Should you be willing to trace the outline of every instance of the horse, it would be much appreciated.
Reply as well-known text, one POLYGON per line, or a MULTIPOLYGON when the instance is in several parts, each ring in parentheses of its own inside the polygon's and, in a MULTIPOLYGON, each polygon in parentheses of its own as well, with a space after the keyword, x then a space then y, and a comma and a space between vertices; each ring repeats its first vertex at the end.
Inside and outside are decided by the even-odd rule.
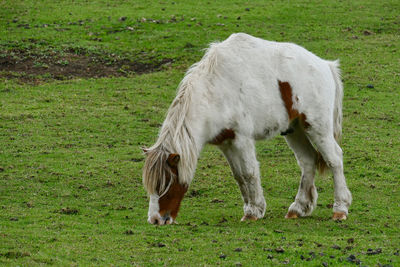
POLYGON ((294 153, 301 171, 301 181, 295 200, 289 207, 285 218, 292 219, 311 215, 316 206, 318 194, 314 182, 316 170, 322 171, 328 167, 333 171, 334 191, 333 220, 346 220, 352 199, 344 177, 342 149, 339 145, 342 129, 342 109, 343 87, 340 74, 339 61, 328 61, 320 58, 304 48, 292 43, 283 43, 263 40, 244 33, 235 33, 224 41, 210 44, 201 60, 190 67, 178 87, 177 94, 169 108, 155 144, 143 150, 146 157, 143 169, 143 184, 149 196, 148 223, 162 225, 174 223, 176 219, 182 199, 193 179, 199 155, 205 145, 210 144, 218 146, 227 160, 242 195, 244 215, 241 220, 257 220, 264 217, 266 205, 260 181, 259 163, 256 158, 255 141, 274 137, 279 134, 283 135, 287 143, 294 153))

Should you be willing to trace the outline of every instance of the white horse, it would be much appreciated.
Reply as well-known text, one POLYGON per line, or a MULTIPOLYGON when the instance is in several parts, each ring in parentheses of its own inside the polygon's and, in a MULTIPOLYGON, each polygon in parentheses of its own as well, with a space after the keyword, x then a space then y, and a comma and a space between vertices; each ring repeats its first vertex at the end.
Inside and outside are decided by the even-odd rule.
POLYGON ((294 202, 290 206, 285 218, 295 218, 310 215, 316 206, 317 194, 314 179, 316 169, 322 169, 325 163, 332 171, 334 179, 334 193, 333 220, 346 220, 352 199, 351 194, 347 187, 343 170, 342 151, 338 143, 341 133, 343 88, 337 61, 333 62, 324 60, 295 44, 266 41, 243 33, 232 34, 226 41, 211 44, 203 58, 189 69, 179 86, 177 95, 170 107, 156 143, 151 147, 144 150, 147 156, 143 171, 143 182, 150 196, 148 222, 155 224, 169 224, 175 221, 181 201, 193 178, 199 155, 205 144, 210 143, 218 146, 224 154, 229 163, 244 200, 244 215, 242 220, 255 220, 264 217, 266 205, 260 181, 259 164, 256 158, 255 147, 255 140, 270 138, 278 134, 282 134, 293 151, 302 172, 300 185, 294 202))

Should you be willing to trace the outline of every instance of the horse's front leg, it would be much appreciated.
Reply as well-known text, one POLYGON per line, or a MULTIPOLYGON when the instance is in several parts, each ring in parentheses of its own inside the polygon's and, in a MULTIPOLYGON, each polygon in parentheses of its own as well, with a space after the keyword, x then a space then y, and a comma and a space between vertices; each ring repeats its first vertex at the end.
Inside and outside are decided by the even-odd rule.
POLYGON ((229 163, 233 173, 234 177, 238 184, 244 201, 244 215, 241 221, 248 220, 255 220, 264 217, 266 205, 260 181, 259 166, 255 152, 254 140, 238 135, 236 135, 235 139, 227 142, 219 146, 223 152, 229 163))

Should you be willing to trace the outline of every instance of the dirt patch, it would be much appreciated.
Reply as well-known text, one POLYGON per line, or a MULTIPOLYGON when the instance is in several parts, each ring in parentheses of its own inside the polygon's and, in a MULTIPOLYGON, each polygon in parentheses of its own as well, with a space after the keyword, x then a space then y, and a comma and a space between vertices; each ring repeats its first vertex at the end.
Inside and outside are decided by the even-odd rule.
POLYGON ((78 209, 75 208, 71 208, 67 207, 65 208, 61 208, 60 210, 56 211, 57 213, 70 215, 74 215, 79 213, 78 209))
POLYGON ((15 78, 23 82, 37 82, 50 79, 65 80, 76 78, 93 78, 118 76, 126 76, 133 73, 138 74, 148 73, 158 71, 162 68, 170 64, 174 61, 168 58, 160 59, 155 57, 143 56, 138 55, 134 58, 140 58, 132 60, 111 54, 99 53, 91 54, 71 49, 67 51, 31 51, 27 49, 9 50, 0 51, 0 77, 11 78, 15 78))

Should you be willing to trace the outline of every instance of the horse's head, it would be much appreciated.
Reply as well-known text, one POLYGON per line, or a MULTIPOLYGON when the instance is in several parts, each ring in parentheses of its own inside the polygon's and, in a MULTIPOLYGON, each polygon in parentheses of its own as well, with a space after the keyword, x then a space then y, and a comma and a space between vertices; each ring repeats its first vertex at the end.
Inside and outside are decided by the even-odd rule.
POLYGON ((148 216, 148 222, 152 224, 164 225, 165 224, 170 224, 174 222, 179 210, 180 204, 189 186, 185 184, 180 184, 179 179, 179 175, 178 164, 180 160, 179 154, 171 153, 161 150, 144 150, 145 154, 147 155, 143 171, 143 183, 150 197, 148 216))

